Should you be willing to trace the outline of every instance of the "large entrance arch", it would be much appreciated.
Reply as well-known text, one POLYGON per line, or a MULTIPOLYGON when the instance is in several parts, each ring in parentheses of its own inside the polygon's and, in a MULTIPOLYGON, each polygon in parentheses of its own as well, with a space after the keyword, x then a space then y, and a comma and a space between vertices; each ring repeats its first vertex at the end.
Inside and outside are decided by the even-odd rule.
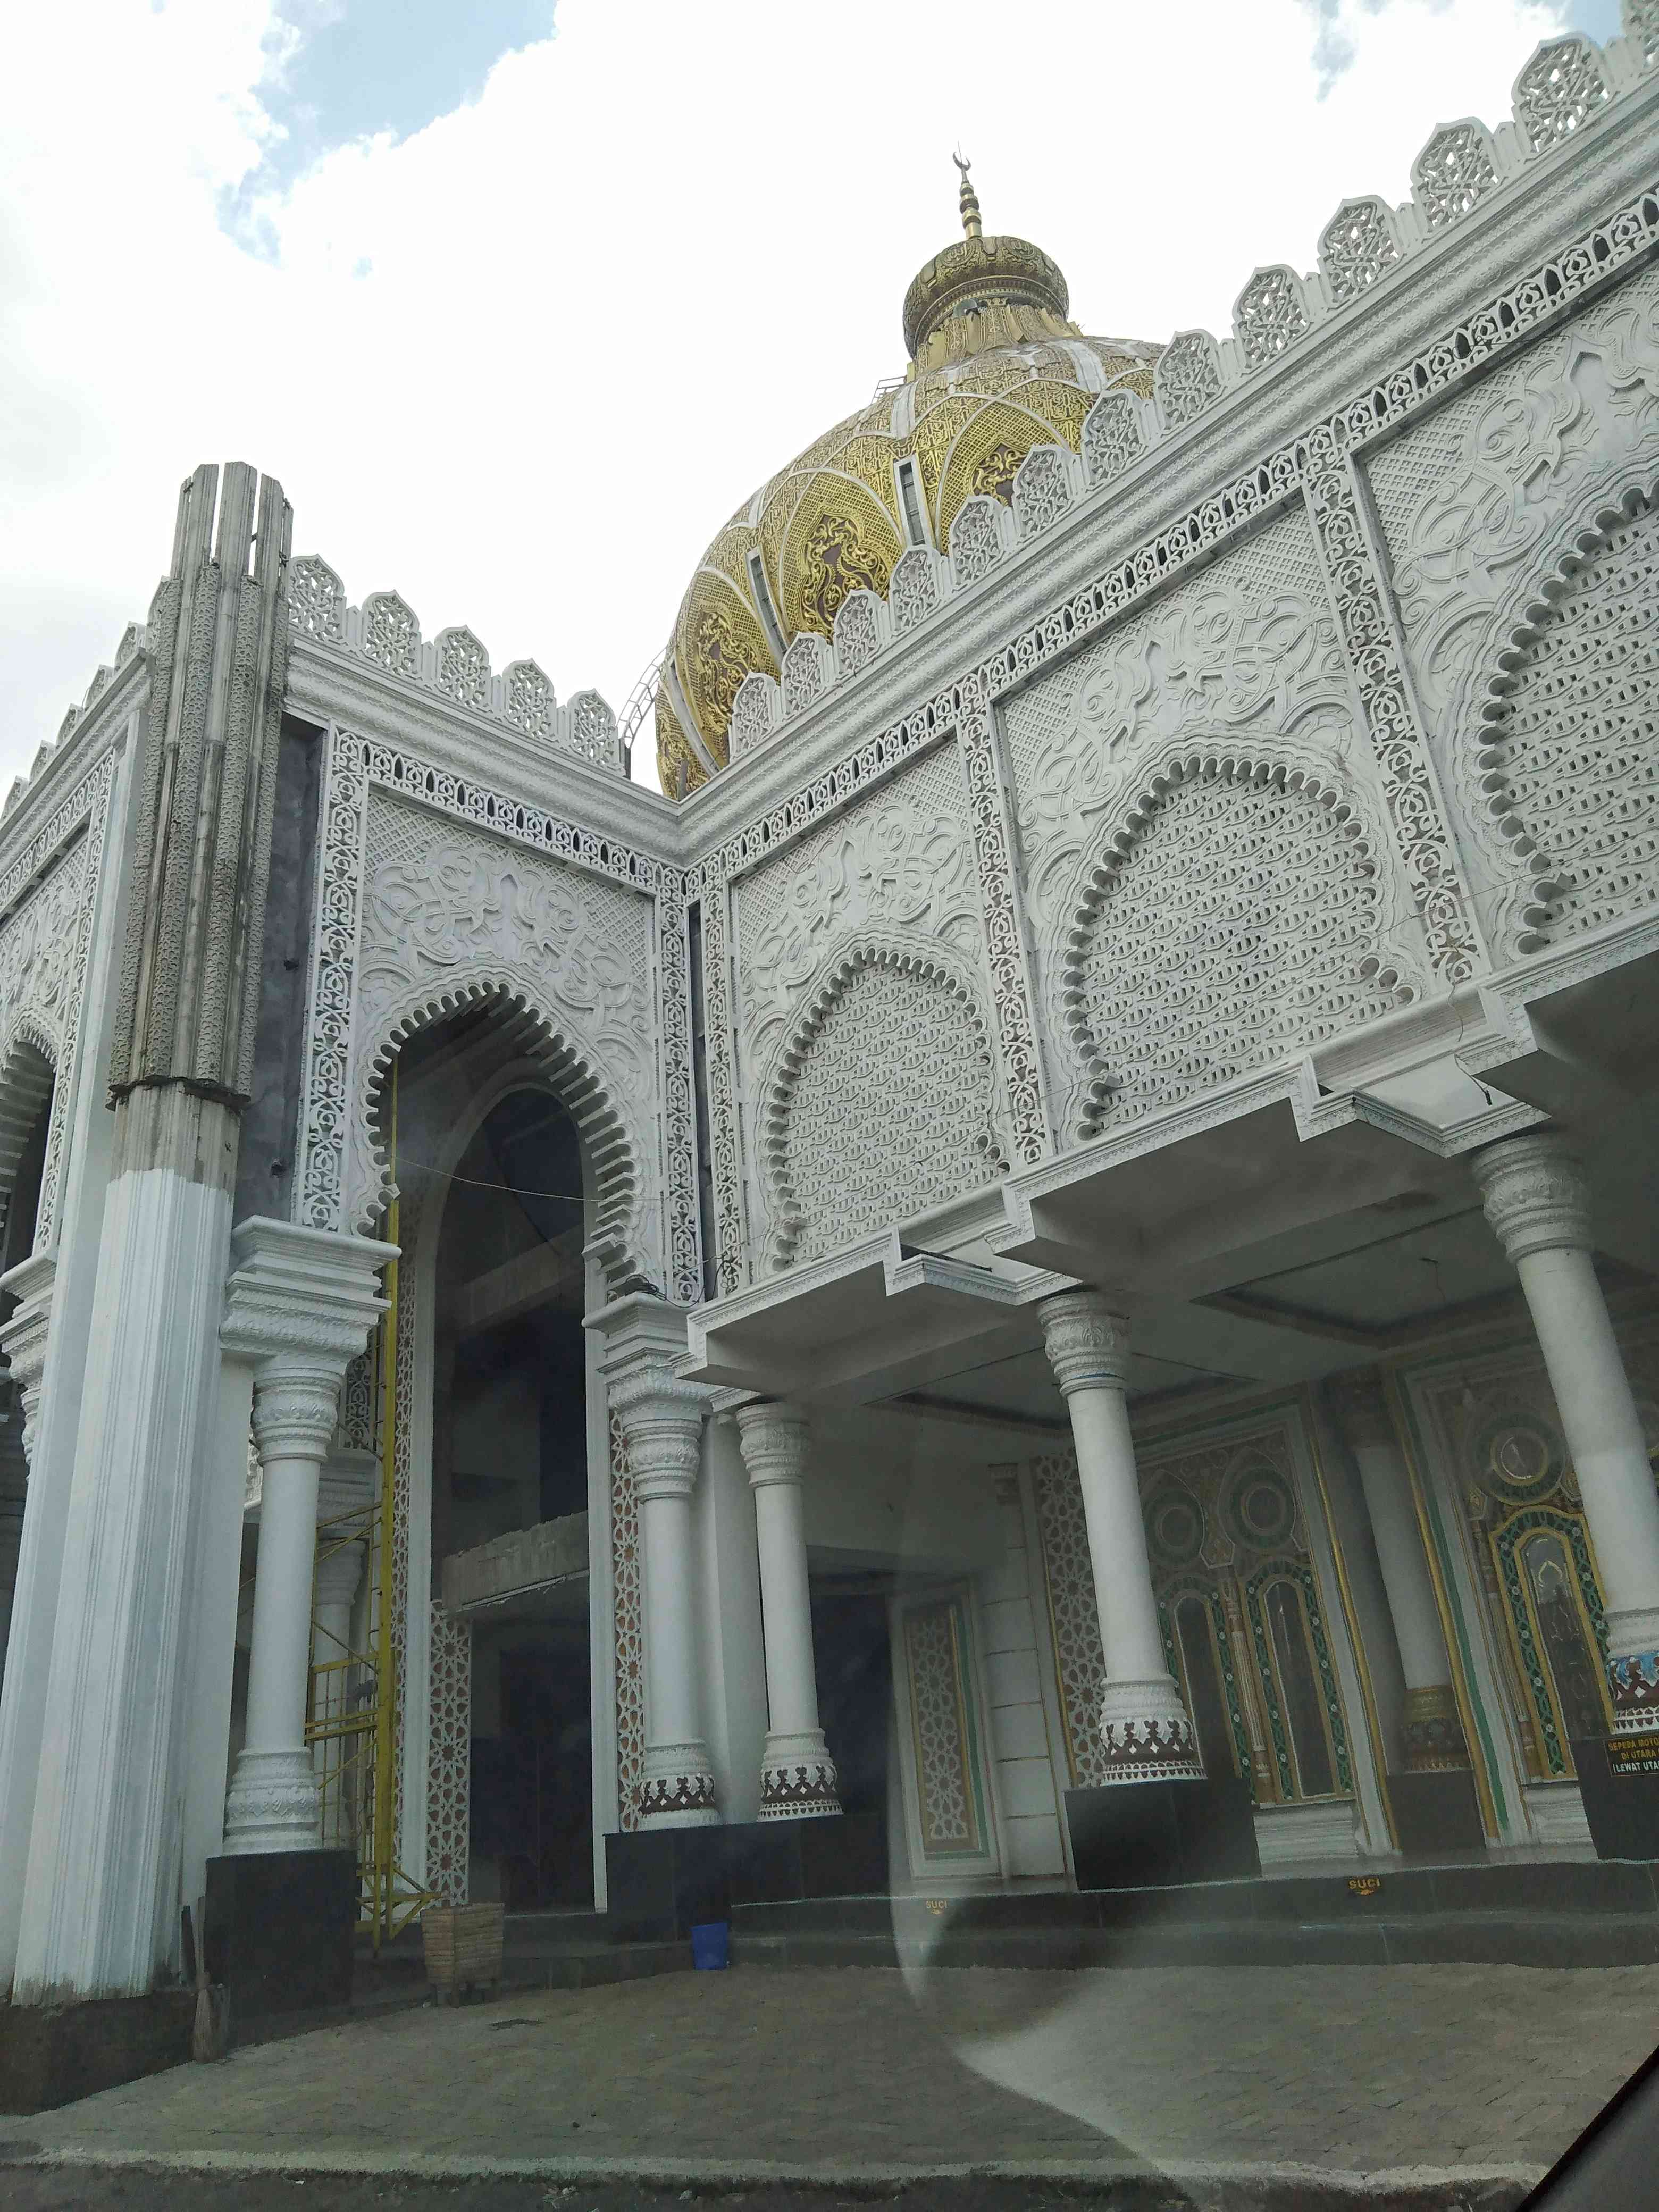
MULTIPOLYGON (((394 1455, 399 1540, 390 1590, 401 1689, 399 1856, 410 1872, 449 1901, 500 1897, 516 1911, 591 1904, 594 1894, 595 1810, 615 1778, 594 1771, 595 1620, 609 1619, 604 1601, 590 1606, 590 1562, 608 1547, 608 1467, 602 1404, 582 1316, 607 1298, 611 1249, 596 1197, 605 1171, 575 1103, 563 1097, 544 1024, 493 994, 447 1011, 398 1041, 395 1156, 389 1079, 379 1133, 400 1194, 400 1276, 394 1455), (605 1521, 590 1544, 590 1504, 605 1521)), ((609 1698, 609 1670, 601 1661, 598 1690, 609 1698)))

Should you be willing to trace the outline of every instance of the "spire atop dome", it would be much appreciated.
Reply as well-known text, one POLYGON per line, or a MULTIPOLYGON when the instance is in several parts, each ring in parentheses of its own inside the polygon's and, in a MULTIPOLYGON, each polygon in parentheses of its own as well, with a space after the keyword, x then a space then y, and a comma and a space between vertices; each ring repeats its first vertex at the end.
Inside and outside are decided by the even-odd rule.
POLYGON ((953 154, 952 159, 960 173, 961 179, 959 202, 961 218, 964 234, 970 240, 981 237, 982 230, 980 204, 969 176, 970 162, 958 150, 953 154))
POLYGON ((1069 294, 1064 276, 1051 258, 1024 239, 983 235, 980 202, 971 182, 969 160, 958 150, 951 155, 961 178, 959 204, 963 238, 934 257, 911 282, 903 304, 903 330, 910 360, 906 379, 964 361, 991 348, 1082 336, 1069 317, 1069 294))

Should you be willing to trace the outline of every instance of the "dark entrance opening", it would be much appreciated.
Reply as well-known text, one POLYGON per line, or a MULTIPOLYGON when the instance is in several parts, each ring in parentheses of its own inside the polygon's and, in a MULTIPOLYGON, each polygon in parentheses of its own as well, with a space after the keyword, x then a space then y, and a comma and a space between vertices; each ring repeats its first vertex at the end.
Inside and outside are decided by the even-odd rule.
POLYGON ((497 1862, 501 1898, 511 1911, 587 1908, 592 1902, 590 1662, 586 1619, 538 1624, 534 1638, 491 1655, 500 1671, 500 1735, 473 1739, 471 1778, 471 1847, 479 1856, 497 1862))
POLYGON ((889 1875, 889 1793, 893 1691, 888 1607, 885 1595, 874 1592, 814 1594, 811 1605, 821 1724, 837 1765, 843 1814, 836 1846, 846 1869, 845 1887, 849 1893, 885 1893, 889 1875))

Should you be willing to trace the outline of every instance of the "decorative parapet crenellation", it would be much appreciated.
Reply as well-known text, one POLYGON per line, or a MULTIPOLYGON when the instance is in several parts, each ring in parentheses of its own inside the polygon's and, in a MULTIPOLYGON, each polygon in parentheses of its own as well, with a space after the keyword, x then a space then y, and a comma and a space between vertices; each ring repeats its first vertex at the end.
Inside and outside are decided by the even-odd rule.
POLYGON ((0 822, 3 822, 16 808, 43 770, 59 757, 68 741, 84 723, 126 665, 146 649, 147 634, 144 625, 135 621, 125 627, 111 662, 99 665, 80 704, 68 707, 54 738, 41 741, 26 774, 14 778, 0 806, 0 822))
POLYGON ((562 707, 549 678, 532 659, 516 660, 497 673, 483 641, 465 625, 448 627, 427 641, 413 609, 394 591, 373 592, 357 608, 348 604, 343 584, 335 570, 316 556, 303 556, 289 566, 289 623, 294 637, 368 664, 388 677, 434 693, 469 711, 617 774, 626 772, 617 714, 596 691, 580 690, 562 707))

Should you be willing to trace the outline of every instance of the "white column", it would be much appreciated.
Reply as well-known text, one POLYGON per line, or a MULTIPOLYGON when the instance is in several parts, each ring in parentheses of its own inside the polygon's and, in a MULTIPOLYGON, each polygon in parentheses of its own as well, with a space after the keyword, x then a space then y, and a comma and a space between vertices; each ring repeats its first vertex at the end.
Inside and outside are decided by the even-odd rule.
POLYGON ((1650 1728, 1659 1714, 1659 1501, 1640 1420, 1594 1267, 1588 1190, 1581 1163, 1560 1133, 1543 1131, 1507 1139, 1475 1154, 1471 1164, 1489 1222, 1517 1269, 1554 1394, 1596 1558, 1605 1604, 1615 1733, 1650 1728))
POLYGON ((711 1757, 701 1734, 692 1565, 694 1554, 691 1503, 699 1465, 704 1394, 678 1381, 665 1367, 651 1366, 631 1374, 611 1391, 611 1404, 622 1422, 638 1502, 647 1739, 641 1800, 641 1821, 654 1828, 720 1825, 711 1757))
POLYGON ((312 1604, 319 1475, 332 1438, 344 1374, 386 1304, 379 1294, 379 1272, 396 1247, 258 1218, 239 1225, 232 1243, 237 1266, 228 1282, 222 1340, 227 1352, 253 1360, 252 1425, 262 1468, 258 1551, 256 1567, 245 1741, 227 1796, 223 1850, 228 1856, 320 1848, 323 1841, 316 1775, 304 1733, 312 1635, 312 1604))
POLYGON ((224 1850, 231 1855, 319 1848, 322 1842, 318 1785, 304 1733, 310 1650, 318 1481, 337 1414, 340 1376, 318 1362, 279 1355, 255 1371, 253 1424, 263 1472, 245 1737, 227 1800, 224 1850))
POLYGON ((1101 1718, 1103 1741, 1113 1782, 1203 1778, 1204 1771, 1191 1721, 1167 1666, 1152 1584, 1126 1396, 1129 1326, 1097 1291, 1080 1290, 1056 1294, 1038 1305, 1048 1359, 1067 1402, 1079 1468, 1107 1678, 1101 1718))
POLYGON ((1380 1381, 1373 1372, 1339 1377, 1331 1392, 1359 1475, 1401 1659, 1407 1693, 1401 1734, 1407 1771, 1467 1769, 1469 1759, 1452 1684, 1450 1664, 1405 1460, 1380 1381))
MULTIPOLYGON (((313 1720, 331 1732, 345 1721, 349 1710, 351 1614, 362 1571, 364 1547, 361 1540, 335 1541, 318 1553, 314 1572, 312 1666, 325 1670, 316 1675, 313 1720)), ((342 1764, 351 1747, 349 1741, 336 1733, 318 1735, 312 1747, 313 1769, 320 1795, 322 1837, 325 1846, 347 1846, 353 1842, 351 1810, 343 1783, 342 1764)))
POLYGON ((836 1770, 819 1724, 804 1524, 802 1486, 809 1445, 808 1419, 799 1409, 787 1404, 757 1401, 739 1407, 737 1416, 743 1455, 755 1499, 769 1726, 763 1756, 759 1819, 765 1820, 840 1815, 836 1770))

